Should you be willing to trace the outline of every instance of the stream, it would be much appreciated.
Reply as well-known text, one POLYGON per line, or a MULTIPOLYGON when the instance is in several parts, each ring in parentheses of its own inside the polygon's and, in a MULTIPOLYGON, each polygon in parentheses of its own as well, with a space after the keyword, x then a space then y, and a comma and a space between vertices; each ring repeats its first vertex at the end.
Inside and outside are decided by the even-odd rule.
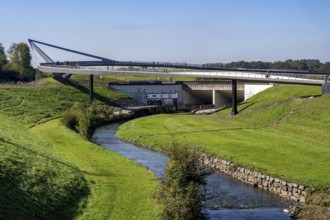
MULTIPOLYGON (((283 209, 289 206, 289 202, 286 200, 274 194, 261 189, 255 188, 248 184, 242 182, 226 174, 219 172, 215 172, 207 177, 206 194, 206 200, 205 207, 208 212, 209 219, 234 220, 244 219, 255 220, 289 220, 291 218, 283 212, 283 209)), ((116 152, 146 167, 154 173, 158 178, 164 178, 166 167, 168 160, 168 156, 162 153, 148 149, 139 147, 123 141, 115 137, 115 133, 120 125, 120 123, 103 126, 97 129, 92 138, 94 142, 108 149, 116 152)))

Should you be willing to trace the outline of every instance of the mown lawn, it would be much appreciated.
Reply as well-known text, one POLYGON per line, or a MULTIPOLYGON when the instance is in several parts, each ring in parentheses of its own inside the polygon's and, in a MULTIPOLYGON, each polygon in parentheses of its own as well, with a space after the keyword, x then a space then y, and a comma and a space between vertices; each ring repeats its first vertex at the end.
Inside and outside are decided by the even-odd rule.
POLYGON ((140 165, 113 152, 91 143, 84 140, 77 134, 66 129, 57 119, 35 127, 31 129, 31 133, 36 137, 44 141, 46 145, 53 145, 53 151, 63 159, 70 162, 76 166, 87 180, 91 193, 88 198, 86 208, 79 219, 156 219, 161 209, 156 204, 154 197, 154 190, 158 183, 157 178, 150 172, 140 165))
MULTIPOLYGON (((89 96, 71 87, 57 85, 48 87, 0 88, 0 219, 122 219, 157 219, 161 209, 156 203, 153 197, 153 191, 159 181, 149 171, 131 161, 91 143, 86 141, 78 135, 62 126, 57 118, 61 117, 62 112, 69 108, 77 101, 88 102, 89 96)), ((110 102, 127 96, 117 92, 110 92, 100 87, 95 90, 100 91, 110 102)))
POLYGON ((205 152, 234 162, 241 165, 290 181, 312 186, 330 187, 330 145, 329 141, 330 123, 330 95, 320 97, 308 98, 320 94, 320 88, 309 86, 275 86, 253 97, 239 107, 240 113, 234 117, 230 116, 230 108, 212 115, 199 116, 186 114, 166 115, 160 115, 137 119, 123 124, 117 133, 118 136, 134 142, 145 144, 155 148, 166 149, 174 139, 186 142, 193 146, 201 148, 205 152))

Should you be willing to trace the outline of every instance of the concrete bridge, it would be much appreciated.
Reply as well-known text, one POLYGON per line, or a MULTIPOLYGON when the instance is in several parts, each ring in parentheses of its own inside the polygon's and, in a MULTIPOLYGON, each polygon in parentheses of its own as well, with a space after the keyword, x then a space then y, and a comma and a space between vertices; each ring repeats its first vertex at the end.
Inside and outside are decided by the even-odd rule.
MULTIPOLYGON (((90 99, 93 100, 93 75, 105 75, 103 74, 120 75, 151 76, 182 77, 206 78, 219 79, 230 79, 232 82, 231 92, 232 96, 232 113, 234 116, 237 112, 237 80, 243 81, 285 83, 294 84, 315 85, 322 86, 322 94, 330 93, 329 72, 324 72, 289 70, 263 69, 223 68, 218 68, 212 67, 206 64, 201 65, 197 64, 162 62, 152 62, 118 61, 113 60, 77 51, 29 39, 31 47, 43 58, 45 62, 39 64, 38 69, 43 72, 73 74, 86 74, 90 76, 90 99), (38 44, 77 54, 96 59, 97 61, 60 61, 55 62, 36 45, 38 44), (138 67, 125 70, 112 67, 138 67)), ((220 96, 215 92, 213 97, 220 96)))

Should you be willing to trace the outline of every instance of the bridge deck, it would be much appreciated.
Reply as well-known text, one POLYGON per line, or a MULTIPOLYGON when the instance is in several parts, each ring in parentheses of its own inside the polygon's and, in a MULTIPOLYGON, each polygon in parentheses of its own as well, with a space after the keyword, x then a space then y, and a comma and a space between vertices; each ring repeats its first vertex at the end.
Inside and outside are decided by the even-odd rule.
POLYGON ((131 70, 108 70, 84 67, 74 66, 38 66, 38 69, 43 72, 56 73, 80 74, 87 75, 121 75, 148 76, 171 77, 185 77, 202 78, 225 79, 233 79, 245 81, 262 82, 285 83, 295 84, 314 85, 322 85, 324 82, 324 80, 316 79, 317 76, 311 75, 304 75, 304 77, 297 77, 300 75, 294 74, 267 74, 258 72, 230 71, 179 71, 181 72, 173 71, 166 71, 131 70))

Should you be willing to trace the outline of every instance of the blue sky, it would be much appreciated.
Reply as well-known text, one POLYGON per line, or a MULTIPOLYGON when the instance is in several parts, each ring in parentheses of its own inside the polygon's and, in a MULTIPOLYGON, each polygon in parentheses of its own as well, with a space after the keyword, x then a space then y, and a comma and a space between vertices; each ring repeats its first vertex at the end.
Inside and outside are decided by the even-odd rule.
MULTIPOLYGON (((243 60, 250 61, 256 60, 273 61, 292 59, 319 59, 323 62, 330 60, 330 1, 324 0, 178 0, 117 0, 60 0, 54 1, 28 0, 0 0, 0 17, 1 23, 0 42, 8 49, 13 42, 26 42, 29 38, 117 60, 180 62, 198 63, 217 62, 227 62, 243 60)), ((60 55, 53 51, 55 57, 60 55)))

